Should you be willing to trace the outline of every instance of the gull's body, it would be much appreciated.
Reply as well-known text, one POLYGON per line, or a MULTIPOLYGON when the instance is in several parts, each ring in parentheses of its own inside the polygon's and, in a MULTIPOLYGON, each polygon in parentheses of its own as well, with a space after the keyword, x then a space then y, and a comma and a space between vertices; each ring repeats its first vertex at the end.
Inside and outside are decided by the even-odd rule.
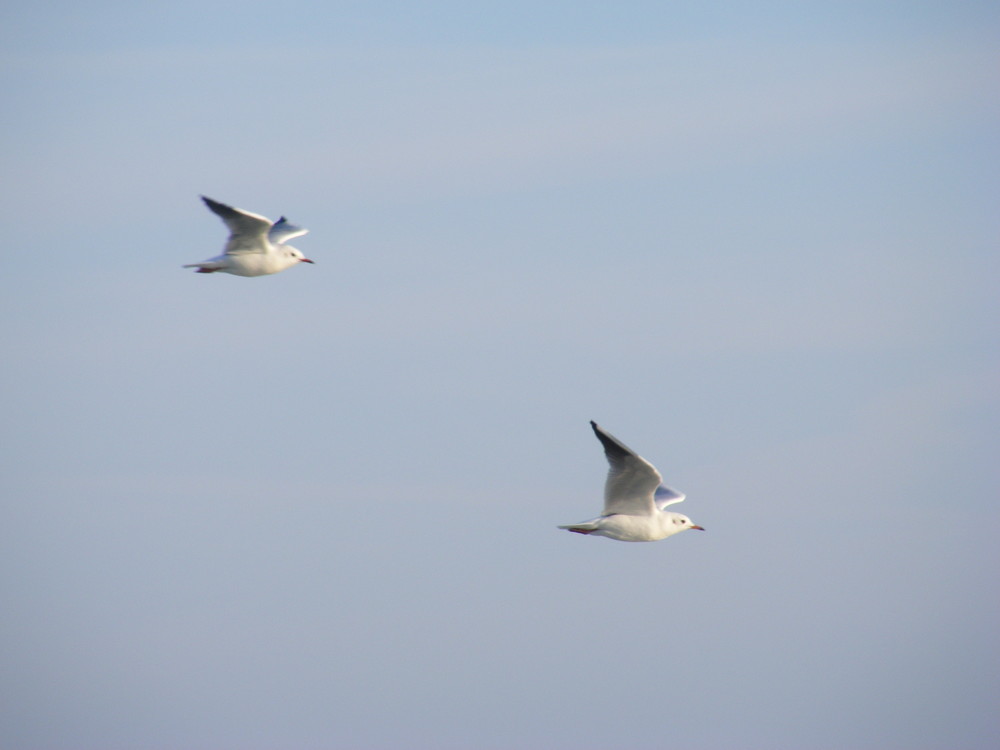
POLYGON ((686 496, 662 484, 662 477, 654 466, 591 421, 592 428, 603 446, 610 466, 605 488, 605 506, 601 515, 591 520, 559 527, 580 534, 603 536, 620 541, 643 542, 659 540, 688 529, 704 530, 701 526, 695 525, 685 515, 665 510, 667 506, 683 501, 686 496))
POLYGON ((306 234, 308 230, 292 225, 283 217, 273 223, 265 217, 235 208, 202 196, 203 200, 210 210, 219 216, 230 230, 230 235, 222 255, 199 263, 187 264, 184 268, 197 268, 199 273, 226 272, 234 275, 251 277, 277 273, 301 262, 313 263, 298 250, 286 244, 287 240, 306 234))

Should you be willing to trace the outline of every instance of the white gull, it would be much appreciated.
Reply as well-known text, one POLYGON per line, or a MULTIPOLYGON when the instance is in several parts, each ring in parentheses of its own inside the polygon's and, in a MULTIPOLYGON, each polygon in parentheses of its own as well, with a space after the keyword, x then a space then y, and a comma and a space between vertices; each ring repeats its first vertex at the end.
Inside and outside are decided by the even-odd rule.
POLYGON ((198 268, 197 273, 226 272, 234 275, 251 277, 277 273, 301 262, 312 263, 302 252, 286 244, 287 240, 306 234, 309 230, 290 224, 283 216, 275 223, 263 216, 238 209, 202 196, 203 200, 210 210, 219 216, 230 230, 230 236, 225 247, 224 254, 199 263, 183 265, 187 268, 198 268))
POLYGON ((662 477, 655 467, 592 421, 591 426, 604 448, 610 467, 605 487, 605 506, 601 515, 591 520, 558 527, 575 533, 602 536, 621 541, 639 542, 656 541, 688 529, 705 530, 680 513, 664 510, 667 506, 684 501, 685 495, 662 484, 662 477))

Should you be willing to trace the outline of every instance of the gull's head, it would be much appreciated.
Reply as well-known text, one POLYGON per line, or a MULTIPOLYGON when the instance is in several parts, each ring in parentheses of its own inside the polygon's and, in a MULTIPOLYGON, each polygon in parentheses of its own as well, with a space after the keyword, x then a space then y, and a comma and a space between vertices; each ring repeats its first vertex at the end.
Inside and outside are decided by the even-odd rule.
POLYGON ((297 249, 288 246, 285 247, 287 254, 299 262, 314 264, 315 262, 305 257, 303 253, 297 249))
POLYGON ((674 514, 673 523, 677 526, 676 530, 677 532, 689 529, 705 530, 702 526, 694 524, 688 517, 681 514, 674 514))

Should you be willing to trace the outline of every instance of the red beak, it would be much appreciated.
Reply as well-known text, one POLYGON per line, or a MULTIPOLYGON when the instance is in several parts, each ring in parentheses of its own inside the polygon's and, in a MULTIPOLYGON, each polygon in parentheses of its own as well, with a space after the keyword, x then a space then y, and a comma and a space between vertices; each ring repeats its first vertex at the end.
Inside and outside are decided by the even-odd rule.
POLYGON ((702 527, 698 525, 692 525, 690 528, 704 531, 705 529, 702 527))
POLYGON ((299 261, 302 262, 307 263, 314 264, 314 261, 311 260, 306 258, 303 258, 299 261))

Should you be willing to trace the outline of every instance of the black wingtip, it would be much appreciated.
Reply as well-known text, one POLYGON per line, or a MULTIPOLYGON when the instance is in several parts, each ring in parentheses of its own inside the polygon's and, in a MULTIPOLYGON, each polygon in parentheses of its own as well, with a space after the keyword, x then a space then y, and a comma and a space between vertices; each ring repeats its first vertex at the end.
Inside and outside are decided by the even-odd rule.
POLYGON ((206 206, 214 213, 225 219, 230 214, 237 212, 232 206, 215 200, 203 195, 201 197, 206 206))
POLYGON ((590 420, 591 427, 595 435, 600 441, 603 444, 607 445, 609 438, 608 434, 593 420, 590 420))
POLYGON ((590 421, 595 435, 603 446, 606 454, 610 460, 614 461, 634 454, 634 452, 611 435, 598 426, 596 422, 590 421))

